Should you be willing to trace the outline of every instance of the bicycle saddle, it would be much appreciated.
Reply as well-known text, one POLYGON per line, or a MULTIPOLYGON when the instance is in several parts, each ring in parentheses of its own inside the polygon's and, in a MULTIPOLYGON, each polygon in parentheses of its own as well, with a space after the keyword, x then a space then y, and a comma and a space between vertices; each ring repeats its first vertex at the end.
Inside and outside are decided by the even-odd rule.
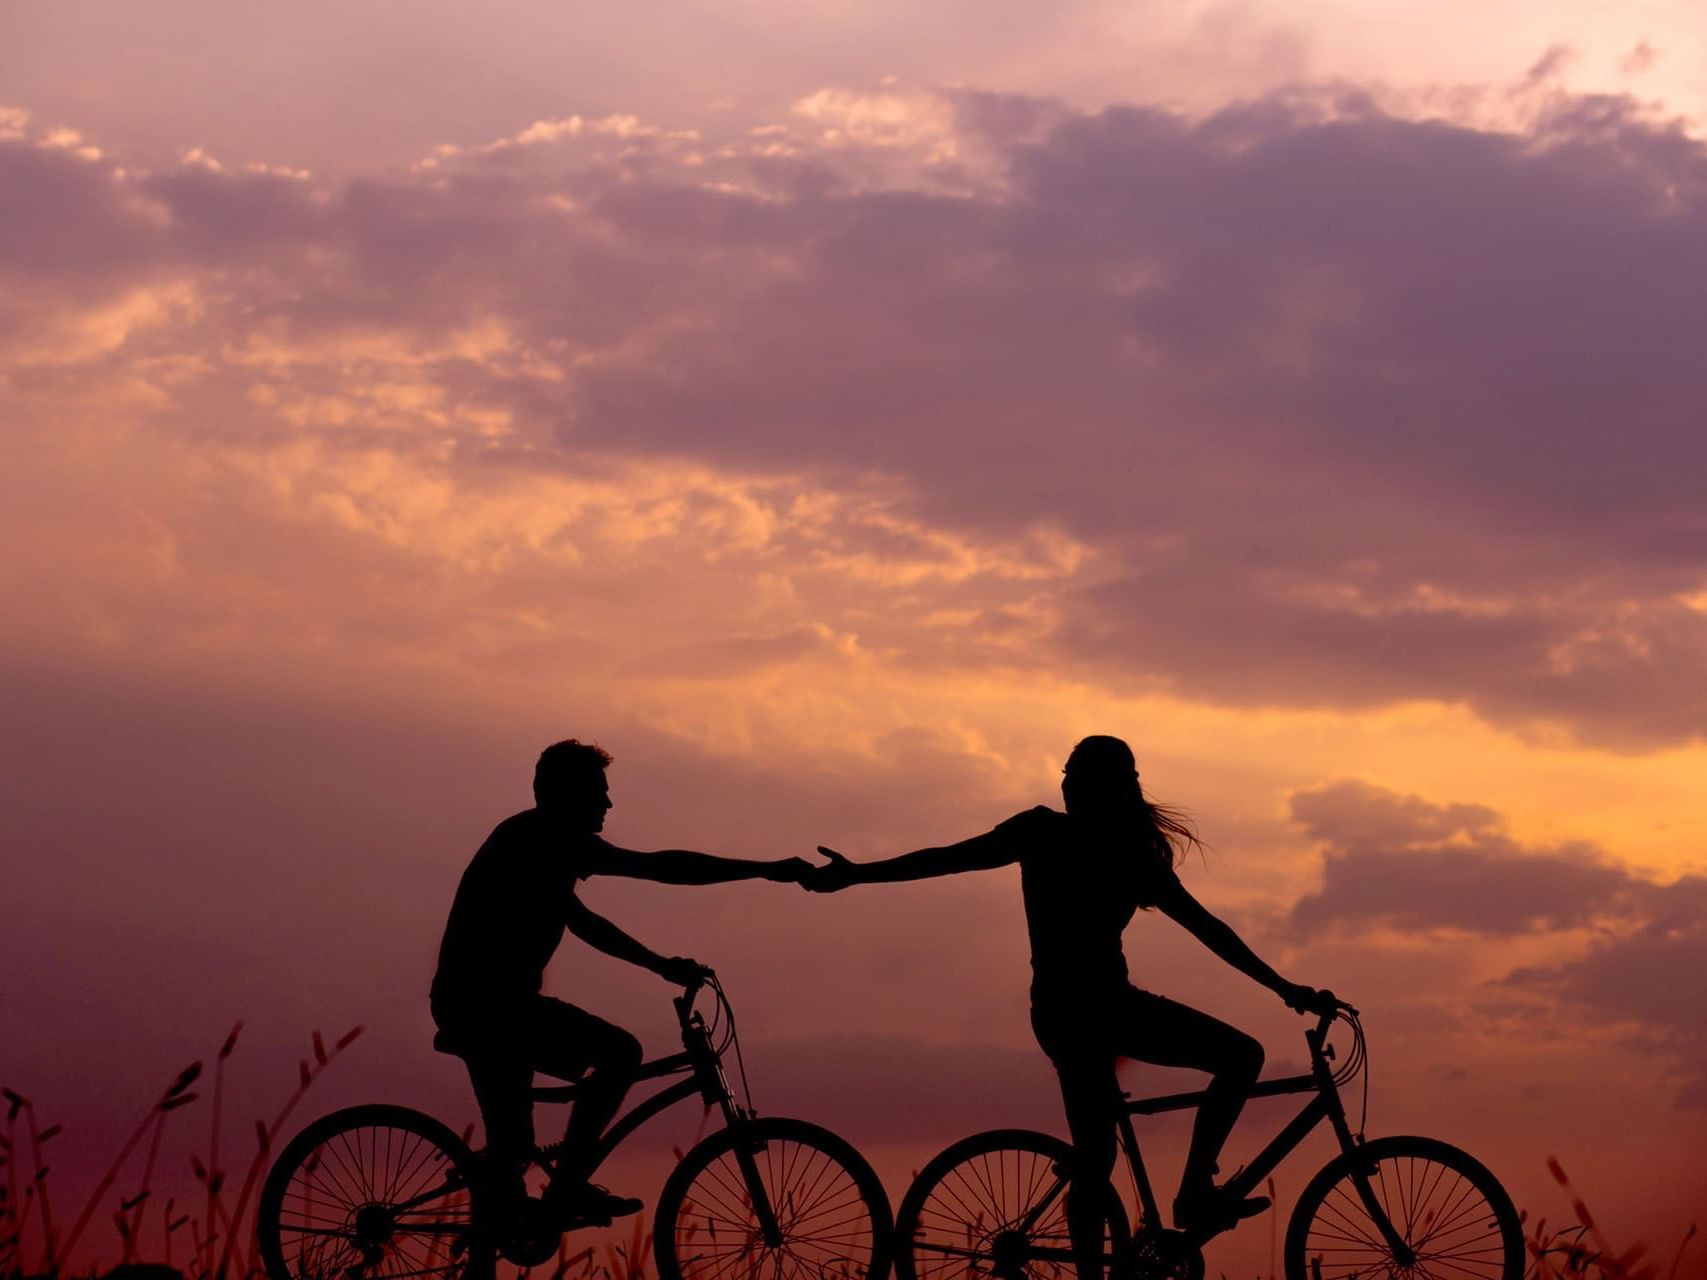
POLYGON ((441 1030, 436 1033, 432 1042, 432 1047, 435 1051, 453 1056, 466 1057, 466 1044, 454 1036, 449 1032, 441 1030))

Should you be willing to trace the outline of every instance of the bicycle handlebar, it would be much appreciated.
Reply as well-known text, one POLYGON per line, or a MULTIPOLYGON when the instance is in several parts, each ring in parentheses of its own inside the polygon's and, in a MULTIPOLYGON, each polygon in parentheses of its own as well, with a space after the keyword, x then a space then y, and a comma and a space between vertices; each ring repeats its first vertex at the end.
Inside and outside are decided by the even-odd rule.
POLYGON ((680 1018, 685 1020, 690 1014, 694 1003, 699 993, 707 984, 715 979, 715 972, 707 967, 703 967, 688 983, 683 984, 683 994, 672 999, 680 1018))
MULTIPOLYGON (((1332 1007, 1317 1013, 1317 1025, 1308 1035, 1318 1043, 1324 1041, 1334 1023, 1344 1015, 1349 1015, 1350 1019, 1356 1019, 1360 1011, 1350 1003, 1332 996, 1332 1007)), ((1333 995, 1329 992, 1324 994, 1333 995)))

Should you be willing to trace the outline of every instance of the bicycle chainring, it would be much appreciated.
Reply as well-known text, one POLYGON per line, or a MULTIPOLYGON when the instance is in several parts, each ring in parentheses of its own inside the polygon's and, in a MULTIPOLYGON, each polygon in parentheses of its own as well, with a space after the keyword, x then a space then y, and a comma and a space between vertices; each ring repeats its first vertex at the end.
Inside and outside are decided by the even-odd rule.
POLYGON ((500 1250, 503 1257, 520 1267, 540 1266, 557 1256, 564 1232, 554 1217, 538 1199, 529 1197, 517 1219, 501 1237, 500 1250))
POLYGON ((1132 1240, 1135 1264, 1133 1280, 1204 1280, 1205 1265, 1201 1250, 1182 1232, 1157 1228, 1137 1231, 1132 1240))

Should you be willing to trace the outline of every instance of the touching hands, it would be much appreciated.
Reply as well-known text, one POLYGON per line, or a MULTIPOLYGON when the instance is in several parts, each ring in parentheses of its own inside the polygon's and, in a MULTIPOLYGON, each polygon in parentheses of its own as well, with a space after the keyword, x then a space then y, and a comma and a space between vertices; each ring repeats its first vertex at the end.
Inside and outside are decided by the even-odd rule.
POLYGON ((808 876, 816 873, 818 868, 808 860, 800 857, 795 857, 773 861, 764 875, 767 880, 784 883, 804 883, 808 876))
POLYGON ((799 881, 802 887, 812 892, 827 893, 839 891, 856 882, 859 874, 859 865, 838 852, 825 846, 817 846, 817 851, 830 861, 826 865, 809 868, 799 881))

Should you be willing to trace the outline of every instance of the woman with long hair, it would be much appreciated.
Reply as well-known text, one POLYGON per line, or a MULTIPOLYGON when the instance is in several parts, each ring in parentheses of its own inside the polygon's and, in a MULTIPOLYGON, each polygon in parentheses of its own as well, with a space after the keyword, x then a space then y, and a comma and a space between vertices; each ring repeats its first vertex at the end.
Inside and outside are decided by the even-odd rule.
POLYGON ((951 845, 921 849, 882 861, 858 863, 820 845, 829 863, 801 880, 807 889, 829 893, 855 884, 888 883, 1019 864, 1032 961, 1031 1011, 1034 1033, 1058 1074, 1075 1156, 1067 1209, 1079 1280, 1099 1280, 1101 1273, 1101 1195, 1114 1165, 1116 1108, 1121 1096, 1115 1070, 1117 1057, 1205 1071, 1213 1076, 1197 1116, 1174 1212, 1177 1227, 1190 1230, 1224 1226, 1269 1207, 1266 1199, 1231 1200, 1214 1185, 1217 1159, 1265 1058, 1260 1042, 1224 1022, 1130 983, 1121 934, 1139 908, 1158 909, 1180 924, 1222 960, 1273 991, 1298 1012, 1331 1009, 1333 994, 1285 980, 1186 890, 1173 870, 1179 854, 1199 841, 1182 815, 1145 798, 1131 748, 1120 738, 1098 735, 1080 740, 1065 763, 1062 785, 1065 813, 1041 805, 1002 822, 991 831, 951 845))

